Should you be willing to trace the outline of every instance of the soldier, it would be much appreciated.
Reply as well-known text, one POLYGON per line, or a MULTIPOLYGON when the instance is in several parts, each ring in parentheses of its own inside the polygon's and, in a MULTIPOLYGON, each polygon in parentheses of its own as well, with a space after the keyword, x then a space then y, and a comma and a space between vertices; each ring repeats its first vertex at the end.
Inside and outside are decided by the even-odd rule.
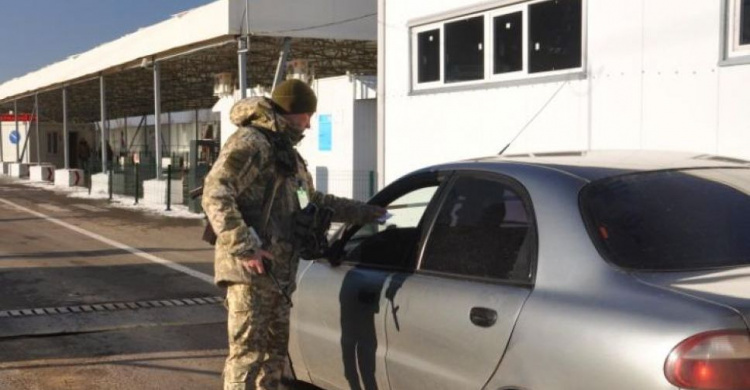
POLYGON ((309 202, 334 210, 334 221, 362 224, 374 221, 385 213, 385 209, 315 191, 305 163, 293 147, 302 139, 317 105, 317 98, 309 86, 300 80, 287 80, 274 89, 271 99, 261 97, 244 99, 234 105, 230 114, 232 122, 239 127, 222 148, 218 158, 204 182, 202 205, 217 236, 215 251, 215 282, 227 291, 229 353, 224 370, 224 389, 275 389, 279 387, 288 347, 290 307, 264 267, 265 259, 282 288, 291 294, 298 265, 298 248, 294 240, 295 214, 309 202), (270 204, 270 216, 264 229, 264 204, 270 204))

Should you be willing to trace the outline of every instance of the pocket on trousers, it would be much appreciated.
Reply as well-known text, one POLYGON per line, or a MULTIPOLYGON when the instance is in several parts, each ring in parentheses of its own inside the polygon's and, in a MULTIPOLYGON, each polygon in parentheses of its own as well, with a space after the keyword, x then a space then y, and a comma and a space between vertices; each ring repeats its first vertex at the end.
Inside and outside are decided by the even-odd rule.
POLYGON ((250 286, 246 284, 232 284, 227 289, 227 295, 225 305, 230 312, 246 312, 251 310, 250 293, 250 286))

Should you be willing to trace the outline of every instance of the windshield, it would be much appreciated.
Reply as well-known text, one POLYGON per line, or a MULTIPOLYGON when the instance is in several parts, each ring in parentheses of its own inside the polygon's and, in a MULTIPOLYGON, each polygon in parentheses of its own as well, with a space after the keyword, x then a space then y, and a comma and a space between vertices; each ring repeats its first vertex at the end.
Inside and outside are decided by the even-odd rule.
POLYGON ((582 191, 581 206, 591 235, 607 259, 620 267, 638 270, 678 271, 730 267, 750 264, 750 169, 738 168, 713 168, 640 173, 601 180, 590 184, 582 191))

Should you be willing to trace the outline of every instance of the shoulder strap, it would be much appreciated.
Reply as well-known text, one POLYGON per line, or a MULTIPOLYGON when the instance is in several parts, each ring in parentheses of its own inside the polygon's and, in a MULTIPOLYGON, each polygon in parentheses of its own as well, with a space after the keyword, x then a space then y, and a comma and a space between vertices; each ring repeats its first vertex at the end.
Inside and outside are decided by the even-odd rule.
POLYGON ((262 217, 260 229, 262 231, 258 232, 262 235, 265 233, 267 226, 269 220, 272 207, 278 188, 283 180, 283 178, 277 175, 271 179, 266 187, 264 194, 264 200, 262 212, 262 217))

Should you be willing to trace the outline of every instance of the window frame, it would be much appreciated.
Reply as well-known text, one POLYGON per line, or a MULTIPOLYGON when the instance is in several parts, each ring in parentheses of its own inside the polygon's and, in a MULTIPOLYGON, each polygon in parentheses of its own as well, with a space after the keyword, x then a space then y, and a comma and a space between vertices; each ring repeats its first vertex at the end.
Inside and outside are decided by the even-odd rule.
POLYGON ((382 206, 386 205, 409 193, 431 186, 430 184, 420 186, 420 183, 428 183, 434 180, 437 184, 437 188, 432 198, 426 207, 421 222, 417 227, 419 235, 415 249, 416 256, 403 267, 391 264, 387 265, 358 262, 343 259, 343 248, 356 232, 360 229, 362 225, 349 224, 342 228, 336 236, 332 239, 333 243, 332 247, 334 258, 342 264, 355 268, 359 268, 403 272, 414 272, 419 258, 421 244, 425 236, 426 228, 433 219, 434 214, 443 198, 443 193, 453 174, 453 171, 429 171, 425 172, 417 172, 399 179, 378 193, 367 203, 382 206))
POLYGON ((490 54, 486 58, 486 66, 488 70, 488 79, 491 81, 505 81, 518 79, 528 75, 528 57, 527 53, 528 41, 528 33, 526 32, 528 27, 528 3, 517 4, 500 8, 492 11, 487 14, 487 19, 486 23, 489 30, 489 40, 488 45, 490 54), (517 71, 498 74, 494 73, 495 38, 494 29, 494 18, 499 16, 508 15, 517 12, 522 12, 522 41, 521 45, 522 53, 522 66, 521 70, 517 71))
POLYGON ((741 39, 740 36, 742 32, 742 10, 743 0, 729 0, 729 14, 728 39, 729 43, 727 46, 727 58, 745 57, 750 56, 750 43, 742 44, 740 43, 741 39))
POLYGON ((429 24, 412 29, 410 38, 411 58, 411 76, 413 79, 412 84, 420 85, 420 89, 428 89, 438 87, 443 85, 444 74, 443 76, 444 50, 443 46, 444 42, 444 32, 442 24, 438 26, 437 24, 429 24), (421 83, 418 82, 418 68, 419 64, 418 41, 418 34, 429 31, 438 29, 440 42, 439 49, 439 61, 438 68, 439 76, 437 81, 421 83))
POLYGON ((534 73, 529 73, 528 45, 529 35, 529 5, 554 0, 506 0, 490 4, 481 9, 468 8, 465 13, 458 11, 450 12, 449 16, 439 17, 429 17, 408 23, 410 59, 409 90, 411 94, 430 91, 483 88, 490 84, 495 84, 499 86, 546 82, 556 78, 567 79, 574 75, 584 79, 587 67, 587 14, 588 0, 581 0, 581 63, 580 67, 534 73), (445 42, 444 31, 444 25, 455 21, 477 17, 481 15, 484 19, 484 58, 485 78, 476 80, 446 83, 444 68, 445 64, 444 49, 445 42), (521 71, 498 74, 494 74, 494 38, 493 23, 494 17, 508 14, 521 11, 523 20, 522 43, 522 59, 523 67, 521 71), (418 46, 417 33, 439 28, 441 42, 439 64, 440 76, 438 81, 419 83, 417 55, 418 46))
POLYGON ((486 283, 505 285, 526 286, 533 286, 536 280, 539 246, 539 240, 536 216, 530 195, 526 188, 518 181, 501 173, 471 170, 455 172, 445 184, 439 189, 429 214, 424 214, 430 218, 425 221, 425 225, 417 247, 417 261, 414 273, 417 274, 461 280, 467 280, 486 283), (527 213, 529 224, 529 239, 533 240, 530 244, 529 275, 528 280, 524 281, 484 277, 421 269, 426 247, 435 228, 435 224, 450 191, 458 179, 466 177, 497 182, 506 186, 517 194, 522 201, 527 213))

